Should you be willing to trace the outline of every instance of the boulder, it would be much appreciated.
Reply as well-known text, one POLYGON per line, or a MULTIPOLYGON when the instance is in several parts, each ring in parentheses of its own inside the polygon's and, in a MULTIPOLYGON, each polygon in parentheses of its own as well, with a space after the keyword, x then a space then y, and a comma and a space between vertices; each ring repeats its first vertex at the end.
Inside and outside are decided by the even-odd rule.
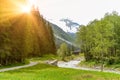
POLYGON ((48 61, 45 63, 52 65, 57 66, 58 60, 54 60, 52 61, 48 61))

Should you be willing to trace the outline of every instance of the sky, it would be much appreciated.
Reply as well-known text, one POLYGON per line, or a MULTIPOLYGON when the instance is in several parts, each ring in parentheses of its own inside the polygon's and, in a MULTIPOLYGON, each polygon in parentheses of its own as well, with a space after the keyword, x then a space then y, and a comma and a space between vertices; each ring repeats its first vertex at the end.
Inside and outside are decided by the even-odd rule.
POLYGON ((86 25, 91 21, 95 19, 99 19, 105 16, 103 15, 108 12, 117 11, 119 14, 120 12, 120 0, 36 0, 37 2, 38 7, 39 5, 40 12, 44 17, 45 18, 50 21, 62 26, 64 24, 60 23, 59 24, 59 20, 63 18, 68 18, 74 21, 79 23, 80 24, 86 25))

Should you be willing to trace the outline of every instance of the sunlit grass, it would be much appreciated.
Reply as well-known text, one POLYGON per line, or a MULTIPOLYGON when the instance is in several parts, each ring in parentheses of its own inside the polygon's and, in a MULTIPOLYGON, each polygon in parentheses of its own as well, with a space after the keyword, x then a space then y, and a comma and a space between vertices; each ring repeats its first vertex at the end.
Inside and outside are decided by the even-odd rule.
POLYGON ((26 68, 12 71, 1 73, 0 74, 0 80, 120 80, 120 75, 116 74, 108 73, 99 72, 91 71, 86 71, 80 70, 70 69, 60 68, 53 66, 52 66, 45 64, 39 64, 33 67, 26 68))
POLYGON ((42 61, 49 60, 53 60, 58 59, 58 56, 52 54, 48 54, 46 55, 42 55, 44 56, 34 58, 30 58, 30 61, 42 61))

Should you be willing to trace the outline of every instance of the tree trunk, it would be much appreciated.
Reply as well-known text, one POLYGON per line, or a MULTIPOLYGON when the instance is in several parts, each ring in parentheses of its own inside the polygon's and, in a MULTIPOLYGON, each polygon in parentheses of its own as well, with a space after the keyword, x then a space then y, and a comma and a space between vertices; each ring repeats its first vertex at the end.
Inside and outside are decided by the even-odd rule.
POLYGON ((104 68, 104 63, 103 56, 104 58, 103 54, 105 54, 101 52, 101 72, 103 72, 104 68))

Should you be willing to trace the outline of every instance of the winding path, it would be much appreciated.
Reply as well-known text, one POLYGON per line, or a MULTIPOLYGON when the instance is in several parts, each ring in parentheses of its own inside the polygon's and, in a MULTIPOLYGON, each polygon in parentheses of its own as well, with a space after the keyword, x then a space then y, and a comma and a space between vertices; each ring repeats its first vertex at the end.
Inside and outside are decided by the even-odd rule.
POLYGON ((13 67, 12 68, 8 68, 0 69, 0 72, 3 72, 13 70, 24 68, 33 66, 38 64, 38 62, 29 62, 31 63, 26 65, 13 67))
MULTIPOLYGON (((68 62, 59 61, 57 65, 58 67, 69 68, 79 69, 83 70, 96 71, 102 71, 100 69, 96 69, 90 68, 81 67, 77 66, 82 60, 72 60, 68 62)), ((104 72, 108 72, 113 73, 120 74, 120 71, 110 70, 104 70, 104 72)))

